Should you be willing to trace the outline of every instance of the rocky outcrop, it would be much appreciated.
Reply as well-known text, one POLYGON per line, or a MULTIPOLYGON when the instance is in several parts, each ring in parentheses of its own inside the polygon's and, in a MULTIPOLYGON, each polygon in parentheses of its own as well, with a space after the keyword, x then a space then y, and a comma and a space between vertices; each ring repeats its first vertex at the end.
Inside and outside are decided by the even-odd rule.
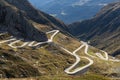
MULTIPOLYGON (((120 2, 116 2, 118 3, 113 3, 108 5, 101 10, 95 17, 89 20, 86 20, 81 22, 77 22, 69 25, 69 29, 72 35, 76 36, 78 38, 85 40, 90 40, 90 41, 92 45, 105 50, 109 52, 109 53, 113 53, 113 54, 117 52, 117 55, 119 50, 120 52, 120 45, 119 46, 120 42, 120 2)), ((120 53, 119 51, 119 55, 120 53)))
POLYGON ((46 41, 47 39, 46 34, 40 30, 38 26, 38 29, 37 27, 32 25, 31 21, 32 21, 39 24, 47 26, 53 29, 60 29, 62 31, 64 30, 65 31, 67 30, 68 31, 65 24, 57 19, 51 16, 50 16, 47 14, 34 8, 28 1, 29 0, 0 0, 0 30, 4 30, 7 31, 13 35, 17 37, 18 37, 30 40, 42 41, 46 41))
POLYGON ((16 7, 11 5, 12 4, 9 4, 3 0, 1 0, 0 5, 0 30, 8 31, 10 33, 15 36, 19 38, 22 38, 30 40, 42 41, 46 41, 47 39, 46 34, 41 31, 38 30, 30 23, 28 18, 30 17, 26 16, 26 13, 16 7))
POLYGON ((41 11, 34 8, 28 1, 29 0, 5 0, 10 4, 16 6, 17 8, 27 13, 25 14, 32 20, 40 24, 47 25, 53 28, 55 28, 60 29, 65 31, 66 29, 67 31, 67 28, 65 24, 59 20, 41 11))

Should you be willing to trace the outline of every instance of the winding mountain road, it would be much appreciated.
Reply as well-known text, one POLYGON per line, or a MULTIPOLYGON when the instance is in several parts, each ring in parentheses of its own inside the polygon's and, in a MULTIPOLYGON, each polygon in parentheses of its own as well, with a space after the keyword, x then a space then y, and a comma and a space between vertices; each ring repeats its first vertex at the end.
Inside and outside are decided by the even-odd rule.
POLYGON ((7 32, 3 32, 5 33, 0 33, 0 36, 7 34, 7 32))
POLYGON ((89 45, 85 42, 81 41, 81 42, 85 47, 85 51, 84 51, 86 55, 91 56, 89 57, 95 58, 95 56, 93 56, 88 53, 89 45))
POLYGON ((102 50, 100 50, 102 53, 97 53, 99 52, 95 53, 97 57, 101 58, 100 59, 108 61, 109 60, 108 53, 102 50), (102 55, 102 54, 103 52, 105 56, 102 55))
POLYGON ((81 43, 85 46, 85 53, 88 56, 93 58, 100 58, 101 60, 105 60, 105 61, 120 62, 120 60, 119 59, 109 59, 109 56, 108 53, 102 50, 99 50, 106 55, 104 56, 101 53, 95 53, 96 54, 96 56, 94 56, 88 53, 89 45, 85 42, 81 41, 81 43), (96 57, 96 56, 98 56, 96 57))
POLYGON ((49 43, 53 42, 53 37, 54 39, 55 35, 57 35, 58 32, 59 34, 59 30, 55 30, 51 31, 45 33, 48 34, 55 32, 54 33, 51 37, 51 38, 47 40, 49 41, 41 42, 37 42, 35 45, 35 41, 30 42, 26 42, 24 43, 20 46, 14 46, 14 44, 15 44, 21 41, 22 40, 19 40, 12 42, 9 44, 8 45, 13 48, 21 48, 26 46, 27 45, 30 47, 34 47, 38 46, 42 44, 49 43))
POLYGON ((0 44, 8 42, 15 41, 16 39, 17 38, 12 38, 12 39, 0 41, 0 44))
POLYGON ((64 70, 67 74, 73 75, 74 74, 83 72, 84 70, 93 64, 93 60, 89 59, 91 58, 85 57, 81 57, 82 58, 84 58, 88 60, 89 62, 90 63, 82 67, 80 67, 76 69, 71 72, 70 70, 71 70, 76 66, 77 66, 79 62, 80 62, 80 56, 75 53, 84 47, 84 45, 81 45, 79 48, 72 52, 71 52, 66 49, 62 47, 61 48, 65 51, 74 56, 75 56, 76 60, 76 61, 73 65, 68 68, 64 70))
MULTIPOLYGON (((109 59, 108 53, 102 50, 100 51, 106 55, 102 55, 102 54, 98 52, 99 53, 94 53, 97 55, 95 56, 94 56, 88 53, 89 47, 89 45, 85 42, 81 41, 82 45, 72 52, 71 52, 68 50, 62 47, 59 47, 68 53, 76 58, 76 62, 73 64, 68 68, 64 70, 67 74, 75 74, 80 72, 80 73, 84 71, 86 71, 87 67, 88 68, 94 63, 92 59, 89 58, 89 57, 94 58, 99 58, 106 61, 120 62, 120 60, 118 59, 116 59, 112 58, 114 59, 109 59), (81 58, 83 58, 89 61, 89 63, 84 66, 80 67, 77 68, 72 71, 71 70, 78 65, 79 62, 80 64, 81 58), (84 52, 87 56, 88 56, 90 57, 79 56, 79 55, 76 54, 79 50, 83 48, 84 47, 85 47, 84 52)), ((15 44, 20 42, 22 40, 16 40, 16 38, 12 37, 8 40, 4 40, 0 42, 0 44, 8 42, 12 42, 11 43, 7 45, 13 48, 21 48, 25 46, 33 47, 38 46, 42 44, 49 43, 53 42, 54 37, 59 33, 59 30, 53 30, 45 33, 48 34, 53 33, 53 34, 50 39, 47 40, 49 41, 41 42, 37 42, 35 45, 35 41, 30 42, 26 42, 24 43, 20 46, 15 46, 15 44)), ((7 33, 5 33, 1 33, 0 35, 3 35, 7 33)))
POLYGON ((13 42, 12 42, 9 44, 7 45, 13 48, 21 48, 27 45, 29 42, 25 42, 20 46, 12 46, 15 44, 21 41, 22 40, 17 40, 13 42))

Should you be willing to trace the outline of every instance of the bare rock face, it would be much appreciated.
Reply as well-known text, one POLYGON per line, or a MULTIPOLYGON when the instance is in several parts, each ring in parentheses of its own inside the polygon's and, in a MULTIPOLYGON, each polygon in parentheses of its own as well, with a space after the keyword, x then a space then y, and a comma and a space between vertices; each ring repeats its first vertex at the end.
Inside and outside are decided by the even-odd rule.
POLYGON ((64 23, 57 19, 45 13, 34 8, 28 1, 29 0, 0 0, 0 24, 1 30, 6 30, 8 31, 15 36, 20 37, 22 37, 26 39, 40 41, 46 41, 47 39, 46 35, 38 28, 37 28, 30 23, 30 21, 33 21, 42 25, 48 26, 53 29, 58 29, 62 31, 68 31, 68 29, 66 25, 64 23))
POLYGON ((72 35, 73 34, 75 36, 84 40, 90 40, 92 45, 105 50, 112 54, 112 53, 115 54, 120 54, 120 45, 117 44, 120 44, 120 2, 116 2, 118 3, 113 3, 106 6, 93 18, 89 20, 86 20, 81 22, 77 22, 69 25, 69 29, 72 35))
POLYGON ((8 3, 12 5, 17 7, 19 9, 25 12, 27 17, 30 17, 28 18, 38 23, 45 25, 52 26, 50 27, 54 28, 66 31, 67 30, 68 32, 68 30, 65 24, 61 21, 45 13, 34 8, 28 1, 29 0, 6 0, 8 3))
POLYGON ((11 5, 11 4, 8 3, 3 0, 1 0, 0 5, 0 30, 8 31, 8 32, 17 37, 18 37, 30 40, 42 41, 46 41, 47 39, 46 34, 41 31, 37 30, 29 21, 29 17, 25 15, 28 14, 24 12, 16 7, 11 5))

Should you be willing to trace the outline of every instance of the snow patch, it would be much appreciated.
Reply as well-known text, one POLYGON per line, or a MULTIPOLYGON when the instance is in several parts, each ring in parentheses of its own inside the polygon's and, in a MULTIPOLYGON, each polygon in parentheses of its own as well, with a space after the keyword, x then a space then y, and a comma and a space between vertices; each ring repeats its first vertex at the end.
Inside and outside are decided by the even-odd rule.
POLYGON ((58 15, 56 14, 48 14, 54 17, 56 17, 58 15))
POLYGON ((66 15, 68 14, 63 11, 61 13, 61 15, 65 16, 66 15))
POLYGON ((78 2, 76 2, 72 4, 73 7, 78 6, 82 6, 89 2, 90 1, 92 0, 81 0, 78 2))
POLYGON ((97 5, 101 6, 105 6, 109 4, 105 3, 100 3, 97 5))

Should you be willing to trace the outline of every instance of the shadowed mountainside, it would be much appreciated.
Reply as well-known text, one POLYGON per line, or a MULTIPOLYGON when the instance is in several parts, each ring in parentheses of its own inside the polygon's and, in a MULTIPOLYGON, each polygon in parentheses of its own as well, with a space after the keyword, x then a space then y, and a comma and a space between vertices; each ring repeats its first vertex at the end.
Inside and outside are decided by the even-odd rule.
POLYGON ((32 22, 35 22, 40 24, 44 27, 45 26, 47 26, 51 28, 55 28, 64 29, 66 30, 66 28, 64 24, 64 23, 61 22, 53 17, 50 16, 40 11, 39 11, 32 6, 27 0, 0 0, 0 28, 3 31, 7 31, 13 35, 17 37, 18 37, 30 40, 42 41, 46 41, 47 39, 47 38, 44 32, 41 32, 43 31, 37 28, 37 27, 32 24, 32 22))
POLYGON ((27 16, 29 16, 29 18, 38 23, 51 26, 55 28, 59 28, 59 27, 63 29, 67 30, 66 25, 62 22, 55 18, 43 12, 36 9, 26 0, 16 0, 18 1, 14 0, 6 0, 7 2, 15 6, 19 9, 25 12, 26 12, 27 16))
POLYGON ((85 40, 90 40, 90 41, 92 45, 105 50, 109 52, 109 53, 113 53, 114 56, 120 53, 120 44, 119 46, 120 42, 120 2, 116 2, 118 3, 113 3, 108 5, 103 8, 102 9, 95 17, 89 20, 86 20, 81 22, 77 22, 69 25, 69 29, 72 35, 76 36, 78 38, 85 40))
POLYGON ((9 33, 4 32, 0 32, 0 78, 3 78, 11 80, 21 80, 25 78, 28 80, 32 78, 36 80, 60 80, 58 79, 65 80, 63 79, 70 80, 80 80, 78 79, 85 80, 90 80, 88 79, 95 80, 93 79, 102 80, 109 80, 109 76, 111 78, 115 77, 116 78, 120 76, 119 62, 113 62, 109 60, 109 59, 113 59, 109 56, 110 58, 108 59, 108 55, 104 57, 104 53, 100 50, 88 45, 85 43, 81 41, 81 42, 73 38, 66 34, 65 30, 67 30, 65 25, 57 19, 37 10, 33 7, 26 1, 28 0, 0 0, 0 27, 1 31, 8 31, 9 33), (69 75, 65 70, 74 65, 74 68, 69 71, 72 72, 81 68, 83 70, 87 68, 85 67, 89 67, 89 70, 83 75, 78 74, 78 76, 73 75, 69 75), (30 40, 37 40, 35 41, 29 41, 18 39, 14 40, 16 39, 12 35, 19 37, 26 38, 30 40), (90 65, 94 60, 94 65, 88 66, 89 65, 90 65), (96 54, 96 52, 100 52, 100 56, 96 54), (89 55, 94 56, 96 57, 94 58, 90 57, 89 55), (59 29, 57 31, 57 33, 55 29, 59 29), (36 42, 38 41, 42 41, 44 42, 36 42), (47 41, 44 40, 50 39, 47 41), (107 60, 102 60, 102 59, 106 59, 107 60), (47 34, 47 39, 46 37, 47 34), (84 58, 87 57, 89 58, 84 58), (90 60, 90 64, 89 63, 90 60))

